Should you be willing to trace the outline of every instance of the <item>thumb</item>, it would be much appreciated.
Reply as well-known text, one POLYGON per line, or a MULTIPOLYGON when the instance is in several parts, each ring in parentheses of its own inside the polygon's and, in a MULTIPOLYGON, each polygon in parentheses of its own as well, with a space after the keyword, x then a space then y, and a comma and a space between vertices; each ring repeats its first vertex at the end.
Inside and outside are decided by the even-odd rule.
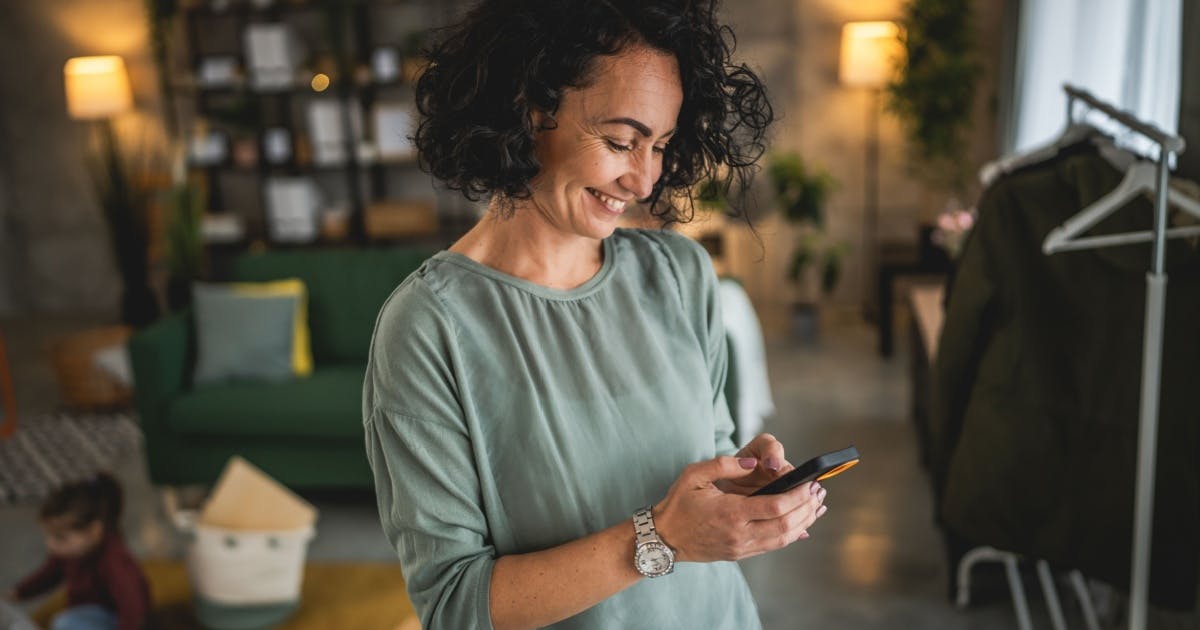
POLYGON ((724 479, 737 479, 748 475, 754 472, 759 461, 753 457, 720 456, 713 459, 693 464, 692 474, 695 481, 699 484, 705 484, 724 479))

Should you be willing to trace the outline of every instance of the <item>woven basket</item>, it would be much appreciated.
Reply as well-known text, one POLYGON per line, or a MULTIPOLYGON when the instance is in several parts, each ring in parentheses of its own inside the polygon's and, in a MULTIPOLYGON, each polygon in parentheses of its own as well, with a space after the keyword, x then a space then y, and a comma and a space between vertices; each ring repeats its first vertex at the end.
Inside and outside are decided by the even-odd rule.
POLYGON ((125 325, 93 329, 72 334, 61 339, 52 347, 52 361, 64 402, 70 407, 82 410, 95 410, 125 407, 132 403, 132 390, 95 365, 94 357, 100 351, 116 345, 125 345, 131 334, 131 329, 125 325))

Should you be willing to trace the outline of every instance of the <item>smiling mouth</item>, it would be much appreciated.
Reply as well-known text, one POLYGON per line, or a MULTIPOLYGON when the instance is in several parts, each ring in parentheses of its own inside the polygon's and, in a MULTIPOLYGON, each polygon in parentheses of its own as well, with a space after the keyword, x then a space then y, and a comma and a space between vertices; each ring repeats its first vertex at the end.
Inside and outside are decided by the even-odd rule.
POLYGON ((625 209, 626 202, 609 196, 591 188, 585 189, 595 198, 607 207, 611 212, 620 213, 625 209))

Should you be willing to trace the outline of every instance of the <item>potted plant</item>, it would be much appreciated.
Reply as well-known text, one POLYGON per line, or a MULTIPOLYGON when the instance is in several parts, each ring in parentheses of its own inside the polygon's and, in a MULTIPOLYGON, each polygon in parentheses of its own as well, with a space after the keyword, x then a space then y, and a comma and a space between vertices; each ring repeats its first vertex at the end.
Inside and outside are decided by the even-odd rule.
POLYGON ((204 258, 204 246, 201 227, 207 203, 204 187, 189 179, 186 174, 179 175, 183 168, 177 168, 172 186, 160 193, 160 201, 164 216, 163 238, 167 272, 166 300, 169 311, 177 311, 191 304, 191 284, 201 276, 204 258))
POLYGON ((831 242, 825 231, 825 205, 836 184, 832 176, 824 170, 808 165, 796 152, 773 155, 768 164, 768 173, 777 205, 783 216, 793 227, 795 246, 787 268, 787 278, 794 288, 793 317, 793 328, 798 337, 807 341, 814 341, 818 330, 820 300, 835 289, 840 278, 843 260, 848 251, 847 244, 831 242))
POLYGON ((972 169, 965 156, 977 83, 982 67, 977 58, 970 0, 909 0, 904 7, 901 40, 906 52, 896 80, 888 86, 888 107, 898 117, 905 132, 912 157, 911 164, 918 165, 914 174, 934 188, 951 192, 960 199, 964 198, 972 169))

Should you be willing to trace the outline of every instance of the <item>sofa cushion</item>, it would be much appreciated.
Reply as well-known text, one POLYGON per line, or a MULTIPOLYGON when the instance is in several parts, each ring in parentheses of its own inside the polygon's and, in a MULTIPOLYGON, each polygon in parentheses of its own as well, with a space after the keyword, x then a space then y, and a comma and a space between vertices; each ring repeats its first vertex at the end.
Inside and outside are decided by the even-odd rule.
POLYGON ((255 296, 292 296, 296 298, 296 309, 292 324, 293 335, 292 346, 292 367, 294 375, 303 377, 311 374, 313 367, 308 319, 307 290, 302 280, 295 278, 263 282, 230 283, 228 286, 237 294, 255 296))
POLYGON ((366 365, 344 365, 318 366, 310 377, 279 383, 231 383, 198 387, 175 400, 170 409, 167 424, 178 434, 200 436, 262 436, 351 438, 362 439, 361 394, 366 365))
POLYGON ((409 248, 347 250, 332 249, 269 251, 240 256, 235 260, 232 271, 235 280, 259 282, 287 278, 301 278, 307 287, 309 304, 309 322, 314 360, 317 364, 356 361, 365 363, 376 317, 384 302, 394 289, 430 255, 431 251, 409 248))
POLYGON ((253 295, 237 293, 227 285, 196 283, 193 287, 198 356, 193 379, 195 383, 207 385, 230 381, 261 381, 278 382, 292 378, 293 330, 298 298, 293 295, 253 295))

